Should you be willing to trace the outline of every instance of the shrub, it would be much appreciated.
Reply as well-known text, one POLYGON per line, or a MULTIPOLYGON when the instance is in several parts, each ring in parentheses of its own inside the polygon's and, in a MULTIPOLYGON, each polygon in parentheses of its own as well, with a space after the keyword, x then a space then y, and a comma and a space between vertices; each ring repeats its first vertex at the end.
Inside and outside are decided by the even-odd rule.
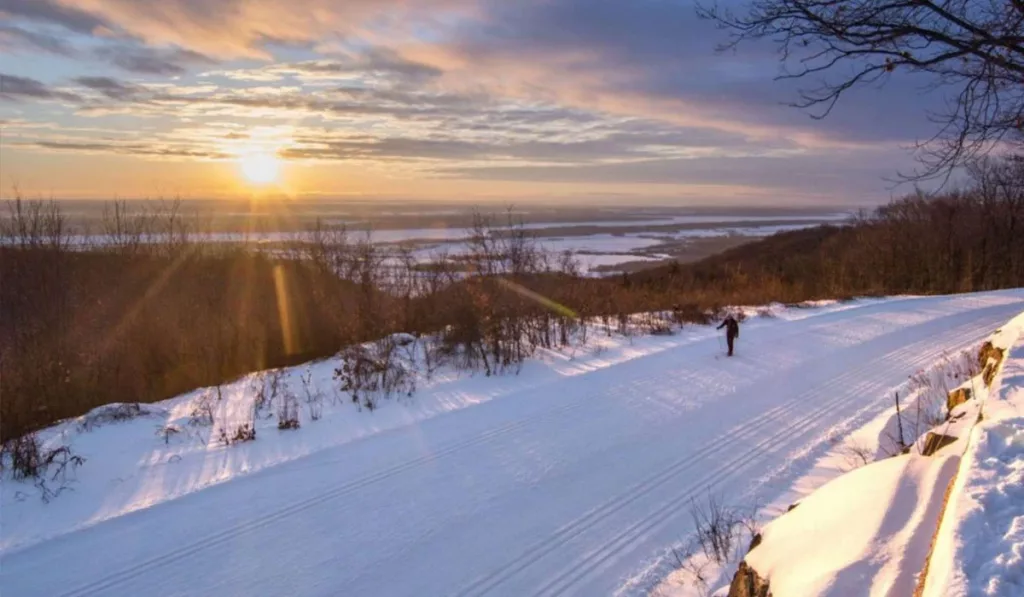
POLYGON ((289 389, 285 388, 282 393, 281 400, 279 401, 277 413, 278 425, 279 430, 297 429, 300 427, 299 416, 299 401, 297 396, 289 389))
POLYGON ((720 565, 725 564, 737 555, 737 550, 745 530, 754 531, 756 522, 752 513, 748 515, 735 508, 727 506, 716 496, 709 494, 704 504, 691 500, 691 514, 694 524, 696 541, 706 557, 720 565))
POLYGON ((30 433, 17 438, 6 441, 0 449, 0 471, 10 470, 12 478, 17 481, 32 480, 39 491, 43 501, 48 502, 69 488, 70 474, 85 463, 85 459, 74 453, 68 445, 62 445, 47 450, 43 447, 35 433, 30 433))
POLYGON ((308 366, 300 378, 310 418, 313 422, 322 418, 324 395, 312 380, 312 371, 308 366))
POLYGON ((136 403, 113 403, 96 408, 79 419, 78 428, 83 431, 90 431, 97 427, 112 423, 122 422, 156 414, 163 412, 153 407, 136 403))
POLYGON ((193 401, 189 416, 189 424, 193 426, 208 427, 213 426, 215 419, 215 406, 214 399, 220 395, 220 386, 218 386, 215 391, 205 391, 200 394, 198 398, 193 401))
POLYGON ((169 445, 171 438, 178 436, 183 431, 178 425, 165 425, 158 427, 156 435, 164 440, 165 445, 169 445))
POLYGON ((222 446, 228 446, 244 442, 252 441, 256 439, 256 430, 251 421, 237 426, 233 435, 229 435, 225 429, 221 428, 219 434, 219 440, 222 446))
POLYGON ((356 345, 344 349, 341 354, 341 366, 335 370, 335 377, 340 383, 341 391, 350 393, 352 401, 372 411, 376 408, 378 399, 382 397, 387 398, 397 394, 412 396, 416 388, 416 372, 413 364, 401 359, 399 347, 390 336, 366 345, 356 345))

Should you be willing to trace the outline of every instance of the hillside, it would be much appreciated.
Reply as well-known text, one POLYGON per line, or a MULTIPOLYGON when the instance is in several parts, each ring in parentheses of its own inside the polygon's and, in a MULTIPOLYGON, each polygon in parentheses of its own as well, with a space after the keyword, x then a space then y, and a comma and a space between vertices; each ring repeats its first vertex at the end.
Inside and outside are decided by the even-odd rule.
POLYGON ((631 281, 658 289, 677 289, 681 292, 730 297, 730 302, 747 302, 737 296, 787 301, 819 298, 906 293, 950 293, 1024 286, 1024 216, 1024 199, 996 203, 976 194, 930 197, 913 196, 896 200, 870 213, 862 215, 841 226, 824 226, 781 233, 731 249, 695 263, 665 266, 632 274, 631 281))
POLYGON ((333 355, 341 347, 401 332, 428 334, 443 331, 448 353, 465 355, 464 368, 490 374, 512 369, 539 350, 566 344, 567 333, 591 318, 622 322, 634 313, 672 310, 675 322, 706 323, 722 306, 905 294, 938 294, 1024 287, 1024 204, 1018 164, 1004 182, 944 195, 904 197, 844 224, 781 233, 700 261, 605 278, 584 275, 573 255, 547 253, 522 225, 477 215, 463 253, 436 256, 428 269, 400 246, 380 245, 318 222, 302 240, 276 246, 207 243, 175 211, 120 215, 104 227, 120 232, 98 246, 71 246, 68 225, 56 204, 14 201, 0 224, 0 377, 4 378, 5 399, 0 405, 0 439, 6 441, 109 402, 154 402, 200 386, 228 382, 245 373, 333 355))

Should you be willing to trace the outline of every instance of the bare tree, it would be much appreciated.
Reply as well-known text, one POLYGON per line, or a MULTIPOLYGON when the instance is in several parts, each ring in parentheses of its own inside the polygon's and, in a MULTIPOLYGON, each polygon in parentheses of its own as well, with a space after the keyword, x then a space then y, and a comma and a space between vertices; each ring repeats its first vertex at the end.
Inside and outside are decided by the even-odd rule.
POLYGON ((883 81, 892 74, 905 72, 929 75, 932 91, 942 88, 952 91, 944 111, 929 115, 939 128, 933 138, 919 145, 924 169, 907 178, 920 179, 945 174, 988 152, 1001 141, 1018 141, 1024 117, 1024 0, 753 0, 742 15, 717 5, 699 6, 698 13, 733 33, 725 49, 750 40, 769 40, 777 45, 783 65, 782 79, 798 79, 832 72, 840 78, 802 91, 794 106, 811 110, 813 117, 824 118, 848 89, 883 81))

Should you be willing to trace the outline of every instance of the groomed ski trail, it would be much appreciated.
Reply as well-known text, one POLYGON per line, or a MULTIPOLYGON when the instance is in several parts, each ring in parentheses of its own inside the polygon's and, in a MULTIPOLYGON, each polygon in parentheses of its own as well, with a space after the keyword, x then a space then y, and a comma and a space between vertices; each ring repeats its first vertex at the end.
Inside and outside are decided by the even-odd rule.
POLYGON ((1024 308, 1022 290, 997 293, 895 300, 786 322, 766 321, 744 326, 735 358, 716 358, 718 341, 708 338, 369 437, 7 554, 0 561, 0 586, 13 595, 466 595, 605 595, 614 593, 648 556, 690 531, 689 502, 710 490, 743 497, 808 448, 826 441, 825 432, 843 421, 880 412, 891 403, 886 391, 944 354, 979 341, 1024 308))

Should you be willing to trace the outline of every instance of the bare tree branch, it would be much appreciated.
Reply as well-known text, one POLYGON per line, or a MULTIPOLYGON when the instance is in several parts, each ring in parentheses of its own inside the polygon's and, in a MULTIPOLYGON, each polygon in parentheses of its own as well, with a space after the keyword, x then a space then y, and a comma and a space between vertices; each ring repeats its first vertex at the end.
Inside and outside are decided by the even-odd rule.
POLYGON ((732 33, 728 42, 719 49, 730 49, 752 40, 769 40, 776 45, 784 71, 778 79, 802 79, 839 73, 840 78, 799 92, 800 99, 790 105, 811 110, 813 118, 825 118, 849 89, 878 82, 898 73, 930 74, 929 91, 950 88, 955 90, 944 111, 928 115, 938 128, 935 136, 917 145, 923 170, 902 177, 909 181, 944 176, 1009 140, 1016 142, 1024 123, 1024 0, 753 0, 742 15, 715 5, 698 5, 698 14, 732 33))

